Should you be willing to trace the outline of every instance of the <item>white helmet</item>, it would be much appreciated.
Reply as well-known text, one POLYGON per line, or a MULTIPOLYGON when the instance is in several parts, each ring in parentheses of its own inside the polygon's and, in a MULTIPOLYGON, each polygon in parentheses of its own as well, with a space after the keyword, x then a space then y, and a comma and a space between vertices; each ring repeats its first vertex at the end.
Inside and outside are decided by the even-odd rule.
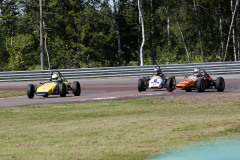
POLYGON ((195 68, 193 72, 194 75, 196 76, 200 76, 201 74, 201 69, 199 68, 195 68))
POLYGON ((59 76, 57 74, 53 74, 52 76, 52 80, 57 80, 59 76))

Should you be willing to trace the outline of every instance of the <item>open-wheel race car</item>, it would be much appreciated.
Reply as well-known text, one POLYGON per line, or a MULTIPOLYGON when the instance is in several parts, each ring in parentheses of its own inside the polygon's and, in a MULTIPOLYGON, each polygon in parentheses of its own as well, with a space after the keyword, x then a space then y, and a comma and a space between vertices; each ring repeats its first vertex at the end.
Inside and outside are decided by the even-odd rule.
POLYGON ((74 81, 73 83, 67 81, 65 77, 58 71, 53 71, 51 74, 51 76, 50 81, 42 83, 41 84, 40 82, 41 86, 37 88, 36 85, 30 84, 29 84, 27 88, 27 94, 29 99, 34 98, 34 95, 39 96, 47 97, 50 95, 61 95, 59 96, 64 97, 71 92, 68 91, 72 91, 75 96, 80 96, 81 92, 81 87, 79 82, 78 81, 74 81))
POLYGON ((174 76, 172 76, 167 79, 161 71, 160 67, 158 66, 157 65, 154 69, 154 74, 152 76, 140 78, 138 80, 138 90, 139 92, 146 91, 148 89, 159 89, 166 88, 168 92, 172 92, 175 89, 176 81, 174 76))
POLYGON ((199 68, 195 68, 193 72, 193 75, 189 76, 185 76, 184 80, 180 81, 176 86, 177 89, 184 90, 187 92, 191 92, 192 90, 196 90, 200 92, 204 92, 206 88, 207 89, 217 89, 218 92, 223 92, 225 88, 225 82, 223 78, 221 77, 219 77, 215 80, 212 79, 207 72, 203 69, 202 70, 199 68))

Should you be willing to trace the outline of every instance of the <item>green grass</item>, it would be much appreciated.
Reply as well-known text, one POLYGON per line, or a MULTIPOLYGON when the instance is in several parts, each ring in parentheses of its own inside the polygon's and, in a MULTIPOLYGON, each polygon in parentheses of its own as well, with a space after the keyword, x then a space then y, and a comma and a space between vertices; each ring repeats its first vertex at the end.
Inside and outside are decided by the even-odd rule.
POLYGON ((19 96, 23 96, 27 94, 24 92, 4 92, 0 91, 0 98, 14 97, 19 96))
POLYGON ((161 102, 162 98, 152 98, 148 99, 144 99, 121 101, 60 105, 51 105, 9 108, 0 109, 0 159, 15 159, 19 160, 34 159, 84 159, 125 160, 123 159, 137 160, 144 159, 157 153, 162 152, 187 144, 219 137, 236 136, 240 136, 240 103, 216 105, 198 105, 181 102, 161 102))

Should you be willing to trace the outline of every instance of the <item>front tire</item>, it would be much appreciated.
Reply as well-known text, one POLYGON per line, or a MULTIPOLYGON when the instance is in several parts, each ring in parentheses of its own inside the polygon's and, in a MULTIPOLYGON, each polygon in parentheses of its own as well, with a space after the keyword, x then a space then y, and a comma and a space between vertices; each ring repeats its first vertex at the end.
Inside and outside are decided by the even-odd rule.
POLYGON ((225 82, 223 78, 222 77, 218 77, 216 80, 216 88, 218 92, 223 92, 225 88, 225 82))
POLYGON ((72 89, 73 89, 74 96, 80 96, 81 92, 81 87, 79 82, 78 81, 74 81, 72 85, 72 89))
POLYGON ((27 94, 29 99, 30 99, 34 98, 35 90, 35 88, 33 84, 29 84, 27 90, 27 94))
POLYGON ((167 79, 166 87, 168 92, 171 92, 175 89, 176 81, 174 77, 171 77, 167 79))
POLYGON ((65 83, 60 83, 59 86, 59 93, 61 97, 66 97, 66 87, 65 83))
POLYGON ((205 90, 206 85, 204 79, 201 78, 197 80, 197 86, 198 92, 204 92, 205 90))

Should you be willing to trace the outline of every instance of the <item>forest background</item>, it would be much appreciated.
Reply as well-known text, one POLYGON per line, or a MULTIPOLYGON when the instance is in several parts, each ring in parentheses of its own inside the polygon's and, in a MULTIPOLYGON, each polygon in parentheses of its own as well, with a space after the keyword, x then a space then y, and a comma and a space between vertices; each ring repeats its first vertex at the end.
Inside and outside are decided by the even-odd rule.
MULTIPOLYGON (((43 0, 44 55, 45 69, 99 67, 144 65, 203 62, 234 61, 239 61, 239 9, 238 0, 43 0)), ((38 69, 40 62, 40 36, 39 27, 40 17, 39 0, 0 0, 0 71, 27 70, 38 69)))

